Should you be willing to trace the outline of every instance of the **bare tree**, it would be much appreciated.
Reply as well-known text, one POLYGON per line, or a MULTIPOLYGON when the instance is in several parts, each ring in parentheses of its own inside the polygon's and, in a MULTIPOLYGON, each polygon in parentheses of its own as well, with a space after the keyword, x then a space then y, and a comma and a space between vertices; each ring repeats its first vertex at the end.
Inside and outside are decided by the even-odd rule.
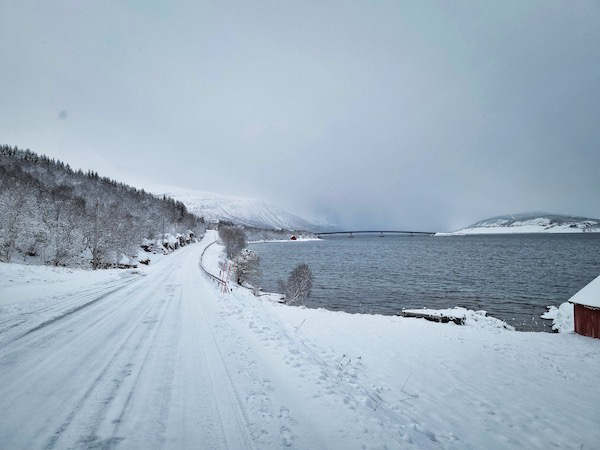
POLYGON ((233 259, 239 255, 242 250, 246 247, 247 243, 246 236, 244 230, 240 227, 228 225, 219 225, 219 236, 226 248, 226 253, 228 258, 233 259))
POLYGON ((254 251, 245 248, 235 260, 236 282, 241 285, 245 283, 248 283, 256 287, 260 280, 260 261, 258 256, 254 251))
POLYGON ((22 206, 26 197, 26 191, 25 187, 21 185, 17 185, 10 190, 3 191, 0 197, 0 259, 9 262, 17 246, 20 231, 26 226, 26 221, 24 217, 24 210, 22 206))
POLYGON ((291 272, 285 285, 285 302, 288 304, 294 304, 298 303, 303 304, 305 300, 309 297, 311 293, 313 277, 312 272, 307 264, 303 263, 296 266, 291 272))

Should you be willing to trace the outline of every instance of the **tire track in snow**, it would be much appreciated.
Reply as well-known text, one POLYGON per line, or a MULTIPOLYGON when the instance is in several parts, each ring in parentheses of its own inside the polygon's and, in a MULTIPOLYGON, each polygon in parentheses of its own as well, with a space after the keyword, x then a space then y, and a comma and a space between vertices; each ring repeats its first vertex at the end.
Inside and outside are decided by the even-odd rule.
MULTIPOLYGON (((194 297, 194 305, 203 322, 200 331, 201 341, 204 345, 200 348, 205 364, 206 374, 210 378, 212 387, 211 394, 218 410, 220 421, 220 426, 228 449, 244 448, 253 449, 254 445, 250 437, 250 422, 246 408, 236 387, 218 342, 211 329, 215 317, 205 306, 206 301, 212 301, 212 295, 198 300, 197 295, 187 290, 188 301, 194 297)), ((198 259, 188 266, 187 282, 184 284, 188 289, 193 286, 194 292, 213 293, 213 286, 201 275, 201 259, 206 247, 198 259)))
MULTIPOLYGON (((243 439, 244 448, 254 448, 249 438, 250 422, 245 406, 237 389, 236 388, 229 370, 218 343, 210 329, 206 327, 208 333, 214 349, 219 358, 216 365, 214 359, 208 362, 208 365, 211 369, 211 376, 217 375, 217 377, 226 381, 226 386, 223 388, 228 391, 228 395, 233 398, 237 414, 233 415, 239 429, 244 431, 238 435, 243 439), (214 372, 221 372, 221 374, 217 374, 214 372), (221 378, 224 373, 225 377, 221 378)), ((207 348, 204 352, 207 358, 206 351, 211 349, 207 348)), ((213 385, 215 378, 213 376, 213 385)))
MULTIPOLYGON (((99 374, 95 377, 93 381, 88 387, 81 398, 77 402, 71 411, 63 422, 54 433, 44 448, 49 449, 53 449, 69 426, 72 424, 79 414, 94 391, 101 385, 101 381, 105 378, 109 371, 115 363, 116 359, 126 346, 129 340, 140 325, 138 322, 135 327, 132 329, 113 355, 105 365, 99 374)), ((149 306, 148 310, 152 308, 149 306)))
MULTIPOLYGON (((46 302, 39 307, 28 311, 19 311, 15 313, 9 313, 9 317, 0 322, 0 336, 6 333, 13 328, 29 322, 34 321, 40 317, 54 313, 58 316, 63 314, 67 310, 75 307, 81 305, 82 301, 87 301, 87 299, 92 298, 100 294, 101 295, 114 286, 124 286, 137 280, 129 278, 125 280, 118 280, 115 282, 105 284, 99 287, 98 286, 73 293, 66 294, 63 298, 58 299, 49 304, 46 302)), ((20 337, 16 337, 5 342, 6 344, 20 337)))
MULTIPOLYGON (((102 448, 110 448, 112 444, 124 441, 124 437, 118 435, 118 431, 126 416, 127 409, 136 394, 141 377, 146 374, 145 369, 148 361, 157 348, 156 342, 160 334, 164 329, 165 320, 172 308, 174 295, 169 292, 165 292, 167 298, 156 305, 161 309, 156 316, 142 320, 141 324, 147 325, 143 330, 143 334, 138 338, 130 356, 123 362, 127 361, 126 367, 131 370, 120 379, 113 379, 113 388, 107 395, 103 407, 96 412, 89 430, 89 442, 94 442, 101 438, 96 434, 103 423, 108 423, 110 416, 118 416, 110 422, 114 425, 108 438, 104 438, 99 441, 108 444, 102 448), (124 399, 123 404, 115 406, 119 414, 109 414, 109 410, 117 397, 117 393, 122 389, 126 389, 127 394, 124 399), (125 381, 134 373, 133 368, 137 368, 130 384, 125 381)), ((165 289, 170 289, 173 285, 164 285, 165 289)), ((165 405, 161 403, 159 410, 163 410, 165 405)), ((160 382, 164 383, 164 378, 160 378, 160 382)), ((166 383, 166 387, 170 387, 170 383, 166 383)), ((145 313, 142 318, 147 317, 145 313)), ((180 302, 174 304, 178 306, 180 302)))
MULTIPOLYGON (((54 449, 66 430, 78 419, 94 391, 107 387, 102 382, 110 373, 114 366, 118 364, 119 357, 125 352, 130 341, 142 326, 144 331, 131 352, 131 356, 125 360, 130 360, 141 347, 150 330, 142 319, 157 306, 154 302, 147 305, 141 314, 137 315, 135 324, 129 331, 104 366, 100 372, 89 386, 62 423, 48 441, 44 448, 48 450, 54 449)), ((109 393, 100 396, 104 399, 99 408, 92 412, 92 423, 79 443, 88 446, 95 444, 91 431, 95 431, 103 418, 103 413, 114 399, 124 379, 128 375, 127 371, 128 367, 118 370, 116 376, 109 385, 109 393)), ((174 268, 151 284, 160 286, 171 275, 174 268)), ((112 445, 116 442, 114 438, 103 443, 112 445)), ((149 285, 144 291, 153 291, 149 285)), ((166 310, 168 302, 163 302, 166 310)))
POLYGON ((91 306, 126 287, 127 287, 127 283, 126 285, 120 286, 114 289, 108 291, 88 302, 73 308, 66 311, 60 315, 48 320, 41 323, 15 338, 8 342, 10 343, 16 341, 22 338, 45 328, 46 327, 66 318, 71 315, 91 306))
MULTIPOLYGON (((118 280, 102 287, 92 289, 85 291, 85 295, 81 295, 81 292, 69 296, 69 302, 62 302, 65 303, 78 305, 68 310, 58 309, 59 316, 46 320, 23 333, 0 347, 0 350, 9 344, 21 340, 26 337, 34 338, 31 334, 36 335, 36 331, 43 329, 50 325, 60 324, 63 319, 78 319, 78 317, 72 317, 75 313, 92 312, 89 307, 98 307, 102 304, 101 300, 106 300, 121 289, 128 288, 124 294, 135 294, 138 289, 143 288, 147 281, 145 277, 141 278, 136 277, 123 280, 118 280), (100 290, 101 294, 90 301, 87 300, 92 296, 96 295, 100 290), (117 287, 106 292, 107 287, 111 289, 115 284, 117 287), (86 304, 80 304, 83 300, 86 304)), ((118 311, 122 305, 115 301, 110 309, 101 312, 92 323, 88 324, 88 328, 92 327, 107 316, 118 311)), ((64 329, 57 328, 36 339, 46 344, 50 337, 61 333, 64 329)), ((27 313, 34 315, 39 311, 44 310, 56 310, 50 307, 48 308, 43 308, 27 313)), ((130 297, 123 295, 120 303, 129 301, 130 297)), ((169 274, 161 273, 162 279, 168 278, 169 274)), ((3 357, 0 352, 0 361, 3 357)))
MULTIPOLYGON (((146 367, 152 354, 151 351, 156 348, 156 340, 158 333, 163 327, 164 317, 163 317, 155 335, 152 344, 148 349, 141 365, 129 390, 126 398, 120 408, 116 419, 112 420, 113 426, 111 431, 109 440, 116 442, 120 441, 119 433, 135 397, 138 393, 137 388, 140 384, 140 381, 145 372, 146 367)), ((159 378, 163 384, 162 394, 158 402, 152 401, 153 405, 159 404, 159 423, 161 427, 158 440, 161 445, 164 444, 169 405, 172 394, 174 373, 174 365, 172 360, 168 365, 166 360, 162 360, 161 373, 159 378)), ((169 344, 168 349, 172 349, 177 340, 181 322, 181 317, 180 313, 183 294, 183 290, 180 288, 180 293, 176 306, 175 304, 176 321, 169 337, 169 344)))
MULTIPOLYGON (((50 348, 54 345, 56 340, 64 339, 66 333, 70 333, 77 328, 79 321, 89 319, 86 315, 94 314, 91 320, 83 330, 80 326, 78 331, 84 335, 90 332, 98 324, 103 323, 120 310, 131 299, 135 299, 135 293, 139 288, 138 283, 130 284, 129 288, 122 293, 124 298, 113 302, 96 302, 89 308, 83 308, 76 311, 77 314, 71 314, 65 317, 66 320, 54 321, 47 326, 43 327, 44 333, 32 333, 12 341, 10 346, 6 345, 0 348, 0 365, 4 365, 11 362, 20 359, 23 355, 33 349, 50 348), (105 307, 99 311, 95 309, 105 307), (130 297, 125 294, 134 294, 130 297)), ((53 356, 47 353, 38 353, 38 360, 29 364, 39 365, 43 360, 53 356)), ((111 296, 105 297, 107 301, 111 296)))
MULTIPOLYGON (((136 375, 131 386, 129 386, 124 406, 118 420, 122 420, 127 404, 134 395, 138 380, 143 371, 151 351, 153 350, 156 339, 170 305, 171 299, 167 299, 157 306, 162 306, 158 325, 150 327, 146 320, 141 320, 132 334, 131 340, 140 327, 143 331, 135 340, 135 344, 129 353, 116 354, 110 364, 112 366, 117 366, 117 375, 112 378, 108 392, 102 395, 101 407, 95 410, 91 419, 85 422, 90 424, 86 432, 87 436, 82 439, 88 445, 99 442, 103 443, 102 448, 110 448, 113 444, 125 439, 114 432, 107 438, 102 438, 97 434, 102 423, 109 419, 108 412, 121 389, 127 384, 125 380, 133 374, 133 369, 137 366, 136 375)), ((127 347, 130 342, 125 342, 123 348, 127 347)))

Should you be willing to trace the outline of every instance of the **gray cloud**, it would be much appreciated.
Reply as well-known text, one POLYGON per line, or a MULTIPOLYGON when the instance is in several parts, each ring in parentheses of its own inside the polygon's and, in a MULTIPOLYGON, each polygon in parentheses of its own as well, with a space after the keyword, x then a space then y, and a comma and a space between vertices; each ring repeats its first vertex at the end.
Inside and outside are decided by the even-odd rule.
POLYGON ((323 215, 347 226, 385 225, 429 229, 452 229, 485 216, 536 209, 600 217, 600 126, 600 9, 596 1, 560 2, 365 2, 351 6, 345 2, 286 4, 279 2, 196 3, 136 2, 92 5, 74 1, 29 3, 0 1, 0 54, 4 69, 0 75, 0 135, 3 141, 61 158, 76 167, 91 168, 136 184, 167 184, 265 198, 300 213, 323 215), (56 111, 77 110, 77 117, 56 121, 56 111))

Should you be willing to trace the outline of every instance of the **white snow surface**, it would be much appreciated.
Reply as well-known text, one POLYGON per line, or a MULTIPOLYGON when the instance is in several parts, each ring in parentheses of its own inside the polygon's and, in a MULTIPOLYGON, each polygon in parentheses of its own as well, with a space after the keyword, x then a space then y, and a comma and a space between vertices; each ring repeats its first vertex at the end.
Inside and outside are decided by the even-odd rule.
POLYGON ((436 236, 468 235, 481 234, 514 234, 537 233, 570 233, 593 232, 600 232, 600 220, 587 218, 561 215, 546 213, 522 213, 513 215, 501 216, 483 220, 462 229, 452 232, 442 232, 436 233, 436 236))
POLYGON ((504 328, 510 330, 514 330, 514 327, 499 319, 487 315, 487 312, 483 310, 474 311, 463 307, 453 307, 455 308, 437 309, 420 308, 418 309, 404 309, 403 312, 422 314, 438 317, 446 317, 450 318, 463 319, 466 326, 473 326, 483 328, 504 328))
POLYGON ((156 186, 151 190, 159 195, 167 195, 185 204, 189 211, 204 218, 209 222, 216 222, 222 220, 253 227, 271 229, 304 230, 314 230, 320 227, 324 223, 318 224, 304 219, 281 208, 258 199, 230 196, 209 192, 170 186, 156 186))
POLYGON ((588 306, 595 308, 600 308, 600 275, 593 280, 585 286, 572 297, 569 300, 570 303, 578 304, 588 306))
MULTIPOLYGON (((94 447, 136 449, 161 448, 349 449, 372 448, 594 448, 600 440, 600 390, 597 386, 600 369, 600 341, 574 334, 524 333, 488 326, 461 326, 400 317, 352 314, 276 304, 277 296, 254 297, 249 291, 231 285, 225 294, 198 269, 202 250, 217 237, 209 230, 201 243, 189 245, 139 270, 82 271, 0 264, 0 410, 0 447, 9 449, 94 447)), ((216 274, 223 247, 215 244, 206 250, 205 265, 216 274)))
POLYGON ((551 320, 553 321, 552 329, 557 332, 562 333, 570 333, 574 332, 574 305, 568 302, 563 302, 558 308, 555 306, 547 306, 548 310, 540 316, 542 319, 551 320))

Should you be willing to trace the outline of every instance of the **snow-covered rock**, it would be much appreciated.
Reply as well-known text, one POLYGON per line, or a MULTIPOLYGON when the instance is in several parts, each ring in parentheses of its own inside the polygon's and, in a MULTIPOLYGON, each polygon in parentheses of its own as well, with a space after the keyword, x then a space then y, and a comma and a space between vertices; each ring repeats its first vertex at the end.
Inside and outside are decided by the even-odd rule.
POLYGON ((500 216, 484 219, 466 227, 453 232, 445 233, 437 233, 436 236, 460 235, 487 234, 552 233, 570 233, 593 232, 600 232, 600 219, 563 215, 539 212, 532 212, 500 216))
POLYGON ((540 316, 542 319, 551 320, 553 321, 552 329, 557 332, 562 333, 574 332, 574 309, 573 304, 564 301, 558 308, 555 306, 547 306, 548 310, 540 316))
POLYGON ((475 327, 492 329, 496 328, 500 328, 514 331, 514 327, 499 319, 487 315, 487 312, 482 310, 476 311, 460 307, 443 309, 430 309, 426 308, 416 309, 404 309, 403 312, 417 316, 418 314, 424 317, 437 318, 446 318, 450 321, 460 320, 462 324, 475 327))

